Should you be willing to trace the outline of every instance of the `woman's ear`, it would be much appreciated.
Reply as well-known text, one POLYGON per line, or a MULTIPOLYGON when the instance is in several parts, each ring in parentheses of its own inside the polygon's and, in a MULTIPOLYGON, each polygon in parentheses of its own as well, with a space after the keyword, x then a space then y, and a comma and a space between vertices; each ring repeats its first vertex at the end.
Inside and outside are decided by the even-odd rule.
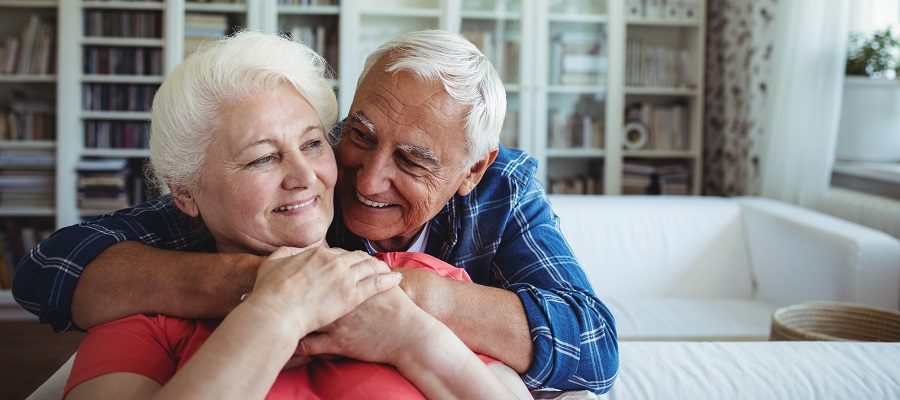
POLYGON ((183 212, 191 217, 196 218, 200 216, 200 210, 192 194, 188 191, 180 187, 171 184, 168 181, 167 183, 177 207, 183 212))
POLYGON ((470 167, 467 175, 464 179, 457 191, 457 194, 461 196, 466 196, 475 188, 482 178, 489 166, 493 163, 497 156, 500 148, 495 148, 485 156, 485 157, 478 161, 470 167))

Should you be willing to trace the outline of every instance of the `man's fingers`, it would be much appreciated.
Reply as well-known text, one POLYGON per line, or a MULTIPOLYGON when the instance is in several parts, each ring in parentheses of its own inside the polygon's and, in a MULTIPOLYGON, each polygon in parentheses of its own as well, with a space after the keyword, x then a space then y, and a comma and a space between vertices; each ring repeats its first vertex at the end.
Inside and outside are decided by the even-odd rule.
POLYGON ((331 340, 326 334, 310 334, 300 340, 294 354, 294 357, 301 356, 311 356, 321 354, 332 353, 330 346, 331 340))
POLYGON ((398 285, 402 279, 402 275, 398 272, 387 272, 389 273, 376 274, 360 280, 357 284, 357 288, 362 291, 364 298, 367 298, 392 288, 398 285))

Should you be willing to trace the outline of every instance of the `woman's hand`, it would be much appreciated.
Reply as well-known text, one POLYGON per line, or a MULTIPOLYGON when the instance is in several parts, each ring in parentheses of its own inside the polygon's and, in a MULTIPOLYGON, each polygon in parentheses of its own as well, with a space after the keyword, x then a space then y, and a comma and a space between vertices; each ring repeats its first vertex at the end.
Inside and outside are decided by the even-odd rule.
POLYGON ((397 286, 402 278, 399 273, 391 272, 387 265, 363 252, 350 252, 340 249, 317 246, 303 249, 282 247, 273 252, 259 268, 253 291, 244 303, 273 314, 275 318, 284 319, 291 330, 300 337, 329 324, 349 312, 374 295, 397 286))
POLYGON ((306 336, 300 342, 295 355, 307 355, 336 354, 364 361, 385 363, 395 365, 400 361, 399 357, 421 349, 427 351, 427 343, 432 332, 438 330, 448 330, 445 326, 422 310, 399 288, 392 288, 367 300, 354 310, 322 329, 317 333, 306 336))

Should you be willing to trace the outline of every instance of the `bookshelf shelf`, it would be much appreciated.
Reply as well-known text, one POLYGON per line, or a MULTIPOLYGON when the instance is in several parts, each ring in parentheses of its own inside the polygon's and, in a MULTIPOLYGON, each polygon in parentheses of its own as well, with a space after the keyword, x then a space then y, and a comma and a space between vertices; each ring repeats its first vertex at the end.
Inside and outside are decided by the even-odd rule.
POLYGON ((19 8, 55 8, 58 3, 56 0, 0 0, 0 7, 19 8))
POLYGON ((165 4, 161 1, 83 1, 81 5, 85 9, 98 9, 121 10, 162 10, 165 8, 165 4))
POLYGON ((308 6, 294 5, 278 5, 278 13, 284 15, 340 15, 340 6, 312 5, 308 6))
POLYGON ((82 75, 82 82, 89 83, 127 83, 150 84, 160 84, 164 81, 164 76, 148 75, 137 75, 91 74, 82 75))
POLYGON ((192 12, 223 13, 243 13, 248 11, 248 4, 220 3, 198 3, 187 1, 184 7, 185 11, 192 12))
POLYGON ((626 23, 630 26, 662 27, 674 27, 697 28, 702 25, 702 21, 692 20, 677 20, 656 18, 652 19, 648 18, 629 18, 626 23))
POLYGON ((504 21, 508 22, 513 21, 518 21, 522 19, 522 15, 520 12, 510 11, 480 11, 482 10, 470 11, 461 11, 461 17, 464 19, 497 21, 504 21))
POLYGON ((85 148, 81 154, 86 157, 117 158, 147 158, 150 154, 149 149, 121 149, 99 148, 85 148))
POLYGON ((633 158, 646 158, 691 159, 697 158, 699 156, 690 150, 666 150, 646 149, 644 150, 627 150, 623 151, 623 156, 633 158))
POLYGON ((700 91, 698 88, 660 87, 634 86, 625 86, 625 95, 664 96, 691 97, 700 95, 700 91))
POLYGON ((130 38, 108 37, 84 37, 81 41, 81 45, 104 46, 113 46, 120 47, 124 46, 135 47, 165 47, 165 39, 149 38, 130 38))
POLYGON ((601 158, 607 154, 603 149, 595 148, 548 148, 546 151, 546 156, 550 158, 601 158))
POLYGON ((587 86, 565 85, 549 85, 547 89, 548 93, 553 94, 597 94, 604 93, 607 89, 603 86, 587 86))
POLYGON ((581 14, 559 13, 553 13, 548 16, 548 21, 555 23, 606 23, 610 20, 607 15, 597 14, 581 14))
POLYGON ((13 150, 52 150, 56 148, 56 141, 45 141, 23 140, 19 141, 3 140, 0 143, 0 149, 13 150))
POLYGON ((384 9, 366 9, 360 12, 362 17, 396 17, 419 18, 439 18, 441 15, 441 11, 437 9, 419 8, 401 9, 388 8, 384 9))
POLYGON ((0 74, 0 83, 56 83, 56 75, 36 74, 20 74, 4 75, 0 74))
POLYGON ((55 208, 51 207, 0 207, 0 216, 5 217, 49 217, 55 215, 55 208))
POLYGON ((140 112, 118 111, 84 111, 80 114, 82 119, 97 119, 120 120, 150 120, 150 112, 140 112))

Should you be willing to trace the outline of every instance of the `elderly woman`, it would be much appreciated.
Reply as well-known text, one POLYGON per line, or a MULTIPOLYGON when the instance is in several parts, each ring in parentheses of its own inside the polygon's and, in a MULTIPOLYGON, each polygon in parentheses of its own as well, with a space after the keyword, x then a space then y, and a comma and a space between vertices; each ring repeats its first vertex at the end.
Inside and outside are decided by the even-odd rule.
MULTIPOLYGON (((427 397, 504 398, 529 396, 515 372, 487 358, 479 359, 448 328, 416 306, 398 286, 401 277, 383 262, 362 253, 328 248, 323 239, 333 216, 333 195, 337 172, 327 133, 336 120, 336 102, 321 58, 304 46, 275 36, 245 31, 198 52, 173 71, 155 97, 152 114, 151 165, 156 179, 170 189, 177 206, 211 233, 218 251, 270 254, 258 272, 252 293, 222 321, 192 321, 163 316, 135 315, 91 329, 81 344, 65 392, 66 398, 329 398, 416 398, 427 397), (391 321, 370 321, 370 349, 355 360, 315 360, 299 368, 284 369, 301 339, 315 340, 315 333, 354 310, 368 307, 388 308, 394 316, 391 321)), ((390 253, 381 257, 389 262, 415 265, 446 274, 465 274, 425 255, 390 253)))

